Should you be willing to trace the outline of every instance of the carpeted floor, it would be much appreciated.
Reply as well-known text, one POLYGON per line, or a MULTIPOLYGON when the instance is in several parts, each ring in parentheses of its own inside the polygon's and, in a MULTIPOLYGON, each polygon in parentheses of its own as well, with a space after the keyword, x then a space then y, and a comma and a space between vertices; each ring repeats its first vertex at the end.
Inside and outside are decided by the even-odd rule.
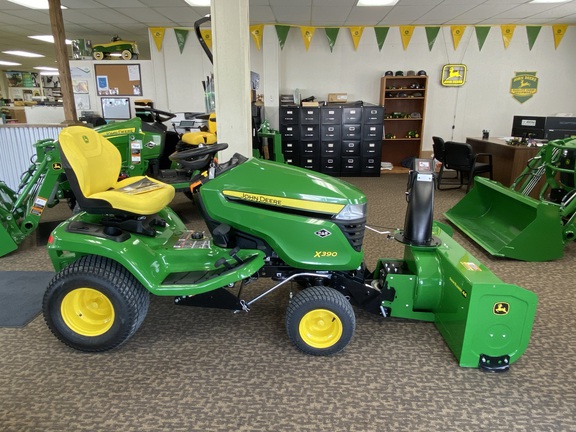
MULTIPOLYGON (((290 288, 280 289, 254 304, 250 313, 235 314, 223 310, 177 307, 167 298, 154 298, 143 326, 131 340, 116 351, 95 355, 72 351, 52 336, 40 316, 22 329, 0 328, 0 431, 427 431, 576 431, 576 343, 574 339, 576 301, 573 295, 576 263, 576 245, 568 246, 564 259, 546 263, 526 263, 492 258, 457 232, 454 237, 503 280, 534 291, 540 298, 529 350, 504 374, 491 374, 460 367, 433 324, 395 319, 385 320, 358 310, 356 335, 344 352, 330 358, 316 358, 299 353, 289 342, 284 327, 284 315, 290 288)), ((404 223, 406 175, 388 175, 378 178, 347 178, 369 195, 369 224, 381 227, 401 227, 404 223)), ((44 247, 30 239, 17 251, 0 259, 0 270, 52 270, 44 247)), ((377 257, 401 258, 403 246, 368 230, 365 239, 366 261, 372 269, 377 257)), ((436 192, 436 219, 464 195, 464 190, 436 192)), ((179 194, 172 206, 194 226, 201 224, 193 204, 179 194)), ((271 285, 259 280, 246 293, 247 299, 271 285)), ((59 220, 67 208, 51 208, 44 220, 59 220)))

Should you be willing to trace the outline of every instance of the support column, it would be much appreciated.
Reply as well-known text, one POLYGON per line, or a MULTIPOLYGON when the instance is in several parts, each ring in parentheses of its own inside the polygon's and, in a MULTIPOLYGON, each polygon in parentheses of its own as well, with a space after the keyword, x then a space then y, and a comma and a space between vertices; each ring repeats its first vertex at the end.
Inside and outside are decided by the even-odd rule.
POLYGON ((223 160, 228 160, 236 151, 248 157, 252 155, 251 101, 250 94, 250 54, 249 7, 248 0, 211 0, 211 21, 213 33, 213 42, 212 46, 214 61, 215 95, 218 142, 226 143, 230 146, 223 154, 223 160))
POLYGON ((263 78, 264 84, 263 88, 265 111, 265 117, 270 123, 271 127, 277 130, 279 129, 279 114, 280 74, 279 60, 280 52, 280 47, 275 27, 273 26, 265 26, 263 40, 263 78))

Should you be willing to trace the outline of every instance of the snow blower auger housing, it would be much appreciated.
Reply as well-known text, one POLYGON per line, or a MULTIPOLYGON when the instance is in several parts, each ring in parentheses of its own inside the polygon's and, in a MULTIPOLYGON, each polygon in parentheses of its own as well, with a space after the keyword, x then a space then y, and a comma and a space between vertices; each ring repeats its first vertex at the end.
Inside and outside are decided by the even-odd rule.
POLYGON ((576 138, 551 141, 544 145, 516 180, 511 187, 506 187, 497 182, 479 177, 475 179, 475 187, 452 208, 445 213, 446 218, 491 254, 495 256, 535 262, 559 259, 563 256, 565 245, 576 240, 576 172, 574 162, 576 155, 576 138), (528 195, 539 188, 537 199, 528 195))
MULTIPOLYGON (((228 162, 214 165, 213 175, 203 178, 196 198, 209 231, 190 231, 164 202, 167 197, 152 199, 150 189, 126 198, 126 190, 103 183, 104 191, 94 189, 88 176, 76 182, 73 172, 85 162, 82 155, 95 138, 85 128, 69 127, 60 134, 62 159, 76 193, 93 194, 87 198, 96 200, 54 230, 47 249, 57 273, 47 289, 43 304, 44 317, 52 332, 67 345, 83 351, 104 351, 121 345, 135 333, 146 315, 150 294, 174 297, 177 305, 216 307, 248 312, 260 298, 294 281, 299 290, 289 301, 285 322, 289 339, 299 350, 312 355, 332 355, 344 349, 352 338, 356 324, 353 305, 384 317, 398 317, 435 322, 462 367, 480 367, 491 371, 505 370, 526 351, 537 303, 535 294, 513 285, 503 283, 450 237, 450 230, 432 221, 434 174, 416 170, 410 175, 409 202, 405 229, 395 235, 405 246, 405 259, 379 259, 373 273, 366 268, 362 248, 366 218, 366 197, 359 189, 341 180, 304 169, 261 159, 249 159, 237 154, 228 162), (242 288, 257 278, 270 278, 273 286, 251 299, 242 299, 242 288), (126 209, 142 197, 146 203, 138 214, 126 209)), ((224 143, 197 151, 214 153, 224 143)), ((98 165, 98 156, 92 152, 88 166, 98 165)), ((111 151, 106 139, 98 142, 111 151)), ((430 168, 431 160, 417 166, 430 168)))

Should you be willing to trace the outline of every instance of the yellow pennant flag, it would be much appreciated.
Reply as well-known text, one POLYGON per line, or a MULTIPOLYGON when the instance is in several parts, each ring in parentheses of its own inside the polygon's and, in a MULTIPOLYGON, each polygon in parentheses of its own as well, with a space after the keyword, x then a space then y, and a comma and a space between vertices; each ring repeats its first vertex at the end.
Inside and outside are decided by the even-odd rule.
POLYGON ((406 50, 410 42, 415 26, 400 26, 401 37, 403 45, 404 50, 406 50))
POLYGON ((512 38, 516 27, 516 25, 501 25, 501 31, 504 45, 505 49, 507 49, 512 38))
POLYGON ((453 44, 454 50, 456 50, 466 29, 466 26, 460 25, 455 25, 450 27, 453 40, 453 44))
POLYGON ((555 48, 556 50, 560 43, 563 38, 567 28, 567 25, 561 24, 563 25, 553 25, 552 27, 554 35, 554 40, 555 48))
POLYGON ((212 30, 210 29, 203 29, 205 30, 200 30, 200 31, 202 38, 210 50, 211 48, 212 50, 212 30))
POLYGON ((262 24, 258 24, 260 25, 254 25, 250 26, 250 33, 255 42, 257 49, 260 50, 261 46, 261 41, 262 43, 264 25, 262 24))
POLYGON ((301 33, 307 52, 309 47, 315 31, 317 29, 314 27, 300 27, 301 33))
POLYGON ((364 27, 350 27, 350 32, 354 45, 356 51, 359 43, 363 33, 364 27))
POLYGON ((166 29, 161 27, 155 27, 149 29, 158 50, 159 51, 161 50, 164 37, 166 29))

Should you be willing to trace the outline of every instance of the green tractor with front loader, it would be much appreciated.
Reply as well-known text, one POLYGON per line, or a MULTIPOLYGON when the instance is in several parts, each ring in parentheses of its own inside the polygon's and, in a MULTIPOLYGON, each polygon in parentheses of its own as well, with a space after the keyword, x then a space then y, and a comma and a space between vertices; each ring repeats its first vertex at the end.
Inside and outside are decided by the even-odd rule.
POLYGON ((509 188, 497 182, 479 177, 475 177, 475 184, 471 191, 452 208, 445 213, 446 218, 493 256, 536 262, 554 260, 563 257, 565 246, 576 241, 576 138, 572 137, 546 143, 509 188))
POLYGON ((353 305, 385 318, 394 317, 434 322, 461 366, 493 371, 507 370, 527 349, 538 299, 534 293, 502 281, 451 238, 451 228, 433 221, 434 174, 432 160, 418 160, 409 177, 407 197, 409 202, 404 229, 393 234, 406 247, 403 259, 378 259, 372 271, 364 261, 363 246, 368 201, 362 191, 340 179, 285 164, 235 154, 228 162, 217 163, 213 156, 228 145, 222 144, 192 150, 198 157, 211 156, 211 168, 190 181, 200 185, 194 198, 206 224, 206 230, 189 230, 169 206, 174 193, 174 187, 142 175, 118 180, 121 158, 113 144, 92 129, 74 126, 62 130, 59 140, 63 166, 81 211, 52 231, 47 250, 57 273, 46 290, 42 308, 46 323, 56 337, 70 347, 86 352, 102 352, 118 347, 130 339, 145 319, 151 295, 173 297, 176 305, 218 307, 244 313, 254 309, 257 300, 293 282, 299 291, 289 300, 285 323, 289 340, 302 352, 313 355, 331 355, 343 351, 353 336, 356 324, 353 305), (260 278, 270 279, 271 287, 249 299, 243 298, 243 287, 260 278))

